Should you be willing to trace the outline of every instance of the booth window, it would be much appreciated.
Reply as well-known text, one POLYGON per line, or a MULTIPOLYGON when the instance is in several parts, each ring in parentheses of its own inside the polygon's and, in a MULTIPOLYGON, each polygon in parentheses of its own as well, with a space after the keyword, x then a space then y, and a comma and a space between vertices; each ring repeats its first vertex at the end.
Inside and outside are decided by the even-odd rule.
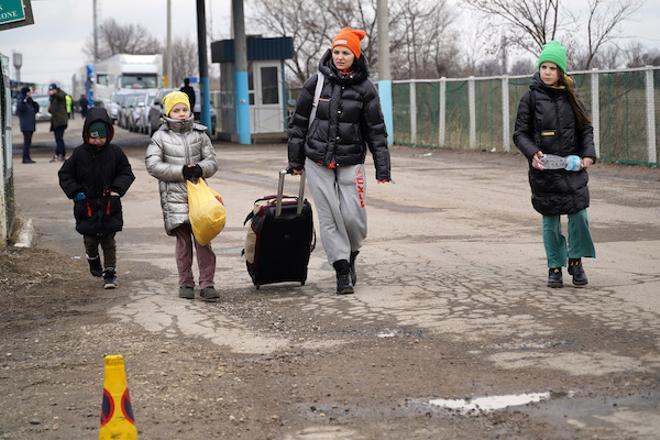
POLYGON ((261 67, 261 80, 262 104, 279 104, 278 81, 278 67, 261 67))

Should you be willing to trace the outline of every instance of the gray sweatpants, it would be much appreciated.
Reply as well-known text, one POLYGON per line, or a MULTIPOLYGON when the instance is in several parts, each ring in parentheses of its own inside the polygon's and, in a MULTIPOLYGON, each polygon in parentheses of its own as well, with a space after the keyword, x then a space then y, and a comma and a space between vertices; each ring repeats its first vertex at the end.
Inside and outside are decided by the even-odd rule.
POLYGON ((305 168, 306 177, 315 205, 319 219, 321 240, 330 264, 339 260, 349 260, 351 252, 359 250, 367 233, 366 190, 365 168, 363 164, 332 169, 307 161, 305 168))

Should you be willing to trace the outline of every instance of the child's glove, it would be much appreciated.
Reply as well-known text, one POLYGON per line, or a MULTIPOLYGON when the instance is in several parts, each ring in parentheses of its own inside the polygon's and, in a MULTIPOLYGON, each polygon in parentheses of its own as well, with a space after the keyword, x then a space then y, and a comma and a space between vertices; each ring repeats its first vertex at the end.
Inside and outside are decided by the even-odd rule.
POLYGON ((197 164, 193 166, 187 166, 189 165, 184 166, 182 172, 185 179, 190 181, 193 182, 195 181, 203 175, 203 171, 201 167, 197 164))
POLYGON ((80 192, 76 194, 74 198, 74 201, 81 201, 85 199, 86 197, 85 193, 84 192, 80 192))

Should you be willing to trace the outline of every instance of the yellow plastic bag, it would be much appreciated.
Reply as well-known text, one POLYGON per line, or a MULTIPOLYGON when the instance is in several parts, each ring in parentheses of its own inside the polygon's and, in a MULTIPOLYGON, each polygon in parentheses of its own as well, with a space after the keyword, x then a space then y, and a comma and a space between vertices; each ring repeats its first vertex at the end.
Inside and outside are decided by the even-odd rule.
POLYGON ((203 179, 198 179, 196 184, 187 180, 188 202, 189 218, 195 239, 199 244, 203 246, 207 244, 222 231, 225 225, 226 217, 226 211, 222 199, 218 193, 211 189, 203 179))

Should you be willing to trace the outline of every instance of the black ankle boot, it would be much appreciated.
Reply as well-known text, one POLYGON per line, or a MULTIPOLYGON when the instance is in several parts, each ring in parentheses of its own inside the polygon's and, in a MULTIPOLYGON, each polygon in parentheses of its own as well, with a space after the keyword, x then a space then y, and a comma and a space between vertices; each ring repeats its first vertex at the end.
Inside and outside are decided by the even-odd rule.
POLYGON ((333 263, 333 266, 336 272, 337 282, 337 291, 336 293, 341 295, 346 294, 350 294, 354 293, 353 287, 351 283, 350 274, 350 263, 346 260, 338 260, 333 263))
POLYGON ((582 265, 581 259, 569 259, 568 272, 572 275, 572 279, 573 285, 579 287, 586 286, 588 283, 588 279, 582 265))
POLYGON ((548 277, 547 286, 553 288, 559 288, 563 287, 562 272, 561 266, 558 268, 553 268, 549 269, 548 277))
POLYGON ((352 251, 350 257, 350 270, 351 282, 353 286, 355 286, 357 282, 357 277, 355 265, 356 258, 359 253, 359 251, 352 251))
POLYGON ((89 269, 91 274, 96 277, 101 277, 103 273, 103 269, 100 260, 100 256, 97 255, 96 257, 92 258, 88 256, 87 255, 87 260, 89 265, 89 269))

